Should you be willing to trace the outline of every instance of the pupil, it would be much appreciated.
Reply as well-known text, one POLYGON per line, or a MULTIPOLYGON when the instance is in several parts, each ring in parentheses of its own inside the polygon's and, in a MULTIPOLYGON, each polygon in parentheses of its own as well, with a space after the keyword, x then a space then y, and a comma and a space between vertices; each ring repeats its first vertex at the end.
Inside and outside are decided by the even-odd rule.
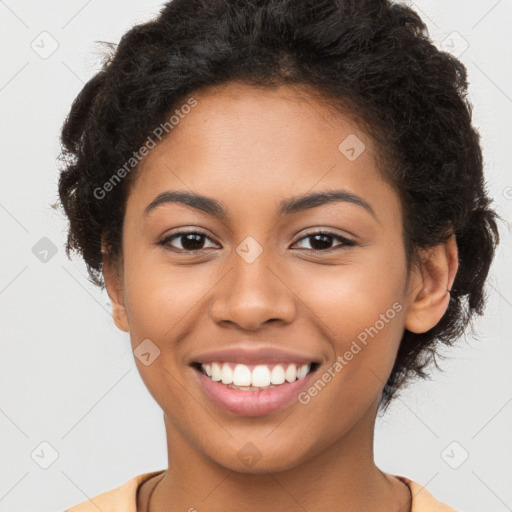
POLYGON ((322 249, 329 248, 331 244, 332 239, 331 241, 332 236, 320 234, 316 234, 312 236, 314 241, 315 242, 311 244, 313 248, 313 249, 317 250, 322 249))
POLYGON ((201 249, 203 235, 191 233, 182 236, 182 246, 187 250, 196 250, 201 249))

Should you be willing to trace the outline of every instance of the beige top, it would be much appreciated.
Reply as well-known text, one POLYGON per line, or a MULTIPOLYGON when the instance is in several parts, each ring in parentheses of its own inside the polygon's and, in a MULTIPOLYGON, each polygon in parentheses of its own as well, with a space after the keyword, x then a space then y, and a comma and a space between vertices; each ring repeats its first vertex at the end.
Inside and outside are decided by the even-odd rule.
MULTIPOLYGON (((81 503, 63 512, 98 512, 99 509, 103 512, 137 512, 137 493, 140 485, 154 476, 160 474, 165 470, 153 471, 135 476, 119 487, 101 494, 91 499, 81 503)), ((411 512, 457 512, 453 509, 438 501, 423 487, 419 484, 403 476, 394 475, 408 485, 413 496, 411 512)))

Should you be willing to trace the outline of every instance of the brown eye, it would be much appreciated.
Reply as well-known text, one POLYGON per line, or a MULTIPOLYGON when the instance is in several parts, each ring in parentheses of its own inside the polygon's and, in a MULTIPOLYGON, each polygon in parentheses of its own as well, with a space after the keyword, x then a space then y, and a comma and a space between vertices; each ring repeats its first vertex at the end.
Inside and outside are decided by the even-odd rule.
POLYGON ((334 233, 326 232, 314 232, 316 233, 311 233, 301 238, 297 243, 301 242, 301 241, 310 239, 311 249, 305 248, 309 250, 327 252, 325 251, 335 249, 337 248, 342 249, 350 246, 354 246, 356 244, 354 242, 334 233), (330 247, 335 239, 342 243, 334 247, 330 247))
POLYGON ((168 247, 172 250, 191 252, 197 251, 205 249, 204 245, 206 240, 211 240, 208 236, 200 232, 179 232, 163 239, 159 244, 163 246, 168 247), (178 247, 170 242, 174 242, 178 240, 178 247))

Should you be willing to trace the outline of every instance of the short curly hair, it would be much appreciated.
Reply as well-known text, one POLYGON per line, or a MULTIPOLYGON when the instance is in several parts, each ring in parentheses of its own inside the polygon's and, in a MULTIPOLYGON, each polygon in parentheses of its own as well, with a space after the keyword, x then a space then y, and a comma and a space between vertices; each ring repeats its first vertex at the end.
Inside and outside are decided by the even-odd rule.
POLYGON ((472 106, 467 99, 467 73, 464 64, 448 53, 438 50, 429 37, 427 27, 412 8, 386 0, 177 0, 166 3, 155 20, 132 27, 106 57, 99 72, 88 81, 74 101, 61 131, 61 169, 58 188, 60 202, 69 221, 66 255, 75 250, 85 260, 91 282, 103 288, 101 244, 104 240, 113 256, 122 255, 122 229, 126 199, 137 172, 132 172, 102 200, 95 194, 131 156, 147 137, 189 94, 202 88, 234 81, 269 88, 284 84, 306 87, 333 109, 351 117, 375 141, 383 176, 392 182, 400 198, 403 215, 404 239, 408 265, 417 259, 418 249, 433 247, 455 234, 458 246, 459 265, 447 310, 438 324, 422 335, 405 330, 395 363, 379 402, 385 409, 398 390, 413 377, 427 377, 426 366, 437 358, 439 343, 450 345, 463 334, 475 313, 482 315, 485 301, 484 286, 499 238, 496 213, 491 209, 484 182, 480 136, 471 123, 472 106))

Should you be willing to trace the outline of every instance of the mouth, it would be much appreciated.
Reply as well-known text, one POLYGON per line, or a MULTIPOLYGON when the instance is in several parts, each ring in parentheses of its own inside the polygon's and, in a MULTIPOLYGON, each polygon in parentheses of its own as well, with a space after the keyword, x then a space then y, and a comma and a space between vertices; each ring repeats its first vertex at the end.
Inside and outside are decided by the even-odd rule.
POLYGON ((286 383, 291 383, 303 379, 318 368, 319 363, 313 362, 304 364, 296 363, 281 363, 251 364, 245 364, 233 362, 222 362, 203 363, 192 363, 193 367, 214 382, 219 382, 231 388, 246 391, 256 391, 275 388, 286 383))
POLYGON ((211 401, 226 412, 240 416, 259 416, 276 412, 298 401, 298 396, 307 386, 313 374, 317 373, 320 363, 315 361, 305 362, 273 362, 253 364, 248 364, 231 361, 210 361, 206 363, 194 362, 190 364, 202 390, 211 401))

